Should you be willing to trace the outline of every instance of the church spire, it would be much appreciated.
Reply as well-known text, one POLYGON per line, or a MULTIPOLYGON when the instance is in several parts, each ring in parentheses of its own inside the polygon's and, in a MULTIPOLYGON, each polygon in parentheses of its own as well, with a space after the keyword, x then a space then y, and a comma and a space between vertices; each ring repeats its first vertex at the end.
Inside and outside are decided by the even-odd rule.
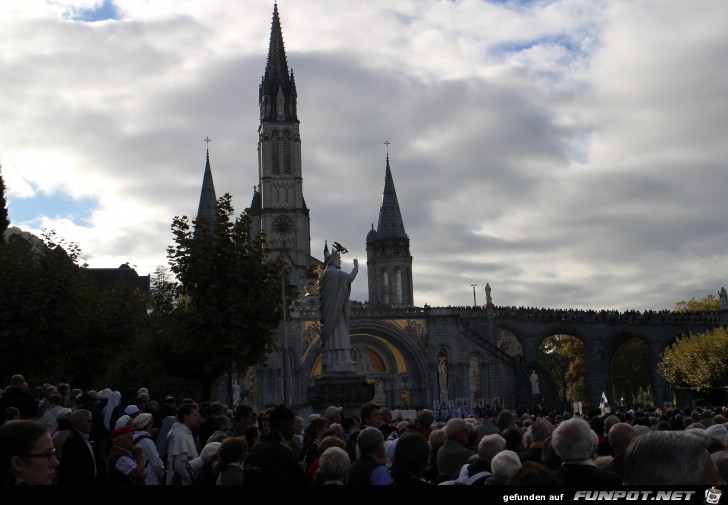
MULTIPOLYGON (((389 157, 387 151, 386 162, 385 180, 377 228, 377 234, 379 238, 407 238, 405 231, 390 167, 389 157)), ((385 142, 386 146, 390 143, 385 142)))
POLYGON ((208 145, 206 152, 206 163, 197 216, 198 219, 204 218, 208 223, 212 227, 216 217, 216 205, 217 201, 216 196, 213 179, 211 171, 209 149, 209 143, 211 140, 208 135, 204 140, 208 145))
POLYGON ((414 306, 412 275, 412 259, 409 248, 409 239, 405 231, 392 176, 389 160, 388 150, 389 142, 386 140, 387 151, 385 180, 380 209, 378 225, 376 231, 373 225, 366 238, 369 302, 374 305, 389 305, 414 306))
POLYGON ((274 4, 274 8, 266 68, 260 85, 259 96, 260 117, 261 121, 297 121, 296 101, 297 93, 292 68, 289 72, 283 39, 277 4, 274 4))

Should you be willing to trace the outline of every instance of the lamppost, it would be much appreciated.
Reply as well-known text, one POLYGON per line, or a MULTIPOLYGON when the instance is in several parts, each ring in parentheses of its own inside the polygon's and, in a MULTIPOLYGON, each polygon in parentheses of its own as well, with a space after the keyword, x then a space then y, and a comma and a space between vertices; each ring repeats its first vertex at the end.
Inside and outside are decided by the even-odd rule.
MULTIPOLYGON (((282 359, 283 389, 283 404, 288 406, 288 376, 287 367, 288 363, 286 346, 287 348, 287 335, 286 312, 286 271, 282 269, 281 276, 282 295, 283 329, 282 359)), ((282 261, 286 266, 288 263, 284 258, 282 261)))
POLYGON ((475 307, 477 306, 476 297, 476 292, 475 287, 476 289, 477 284, 473 284, 469 285, 473 288, 473 306, 475 307))

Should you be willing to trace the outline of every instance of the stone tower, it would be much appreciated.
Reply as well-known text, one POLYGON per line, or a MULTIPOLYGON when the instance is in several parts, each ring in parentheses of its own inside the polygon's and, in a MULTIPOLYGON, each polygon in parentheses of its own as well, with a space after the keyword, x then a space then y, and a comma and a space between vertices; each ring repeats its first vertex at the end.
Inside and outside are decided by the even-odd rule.
POLYGON ((375 231, 373 223, 366 239, 369 303, 375 305, 400 306, 413 306, 412 259, 409 246, 409 238, 405 231, 391 171, 389 157, 387 153, 385 178, 378 223, 375 231))
POLYGON ((301 290, 315 281, 316 277, 312 270, 312 259, 310 255, 310 216, 303 195, 303 180, 301 154, 301 142, 297 112, 297 93, 293 71, 288 68, 277 4, 274 8, 266 68, 259 89, 258 167, 259 175, 259 184, 254 190, 251 206, 253 218, 253 233, 264 231, 275 258, 285 259, 292 268, 288 283, 295 286, 301 290))

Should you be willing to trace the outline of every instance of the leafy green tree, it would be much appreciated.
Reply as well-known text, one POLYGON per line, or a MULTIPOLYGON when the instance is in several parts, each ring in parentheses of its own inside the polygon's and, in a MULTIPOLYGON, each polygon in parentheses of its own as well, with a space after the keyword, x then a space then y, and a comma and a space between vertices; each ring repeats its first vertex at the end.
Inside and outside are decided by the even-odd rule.
POLYGON ((5 232, 9 226, 7 203, 5 195, 5 191, 6 189, 3 177, 2 176, 2 164, 0 164, 0 244, 4 244, 4 236, 5 232))
POLYGON ((587 370, 587 356, 585 347, 582 341, 574 336, 566 334, 556 334, 548 337, 544 340, 539 349, 539 356, 538 361, 549 374, 557 386, 562 400, 572 401, 584 401, 590 398, 587 370))
POLYGON ((0 249, 0 278, 3 282, 0 294, 0 369, 24 374, 29 383, 38 384, 49 381, 65 381, 85 389, 97 385, 100 378, 119 353, 119 349, 124 349, 143 323, 144 312, 144 296, 123 287, 100 291, 92 275, 84 268, 76 264, 80 250, 75 244, 66 244, 52 232, 44 232, 44 242, 35 242, 17 235, 12 236, 0 249))
POLYGON ((638 395, 643 387, 646 391, 651 385, 651 366, 648 348, 644 342, 637 337, 633 337, 618 348, 612 358, 611 365, 613 390, 612 394, 616 398, 623 397, 628 401, 638 395))
POLYGON ((705 298, 697 299, 693 297, 686 301, 682 300, 676 302, 674 310, 676 312, 691 312, 712 311, 716 311, 720 309, 720 299, 715 295, 709 294, 704 297, 705 298))
POLYGON ((672 387, 687 388, 697 392, 705 392, 717 388, 725 388, 728 383, 728 330, 724 327, 718 327, 702 333, 693 334, 677 338, 676 342, 665 349, 658 365, 658 371, 665 381, 672 387))
POLYGON ((175 217, 172 224, 175 245, 168 247, 167 252, 171 270, 180 284, 183 307, 177 310, 184 327, 174 339, 172 351, 177 360, 177 373, 183 376, 196 378, 201 384, 200 398, 209 399, 211 386, 215 380, 235 367, 241 370, 263 361, 266 353, 276 350, 272 332, 282 321, 281 293, 280 288, 285 266, 268 258, 270 253, 264 234, 252 236, 250 215, 245 211, 233 220, 234 211, 229 193, 218 199, 215 223, 208 223, 203 219, 194 219, 191 227, 187 216, 175 217))

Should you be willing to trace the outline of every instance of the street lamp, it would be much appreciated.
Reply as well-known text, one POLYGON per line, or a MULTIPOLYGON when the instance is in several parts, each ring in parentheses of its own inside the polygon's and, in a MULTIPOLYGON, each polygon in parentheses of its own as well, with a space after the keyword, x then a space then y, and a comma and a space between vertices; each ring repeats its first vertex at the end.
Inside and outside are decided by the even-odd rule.
POLYGON ((475 287, 476 289, 477 284, 473 284, 469 285, 473 288, 473 306, 475 307, 477 306, 476 297, 476 292, 475 287))

